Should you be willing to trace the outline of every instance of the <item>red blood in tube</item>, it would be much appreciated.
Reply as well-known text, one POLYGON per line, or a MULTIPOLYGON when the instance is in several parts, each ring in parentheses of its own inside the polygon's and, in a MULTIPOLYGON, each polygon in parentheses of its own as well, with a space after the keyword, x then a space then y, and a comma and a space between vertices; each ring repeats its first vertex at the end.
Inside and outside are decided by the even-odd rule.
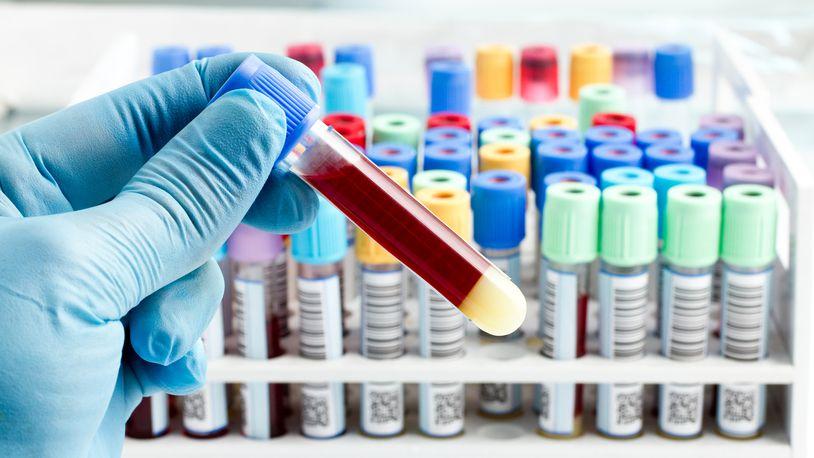
POLYGON ((558 96, 558 73, 557 52, 555 48, 548 46, 530 46, 521 50, 520 76, 520 94, 522 99, 528 102, 539 103, 554 101, 558 96))
POLYGON ((459 127, 469 131, 471 130, 471 124, 469 118, 463 114, 448 112, 438 112, 428 117, 427 128, 429 129, 437 127, 459 127))
POLYGON ((125 434, 129 437, 141 439, 146 439, 159 437, 167 433, 169 428, 156 432, 152 422, 152 398, 144 397, 131 414, 125 425, 125 434))
POLYGON ((636 120, 632 116, 620 113, 597 113, 592 120, 592 126, 616 126, 628 129, 635 134, 636 130, 636 120))

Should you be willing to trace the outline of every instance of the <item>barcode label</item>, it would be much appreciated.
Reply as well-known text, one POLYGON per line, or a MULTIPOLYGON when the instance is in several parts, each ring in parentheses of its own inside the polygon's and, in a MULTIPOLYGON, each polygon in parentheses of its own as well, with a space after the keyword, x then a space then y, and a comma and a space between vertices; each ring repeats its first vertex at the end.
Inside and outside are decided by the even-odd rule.
POLYGON ((577 275, 573 273, 565 273, 546 268, 544 274, 545 280, 541 311, 541 324, 543 344, 542 352, 544 356, 556 359, 572 359, 577 357, 577 324, 578 294, 577 275))
POLYGON ((625 384, 600 384, 597 388, 597 427, 600 432, 608 436, 621 438, 634 436, 641 433, 643 423, 642 419, 644 386, 639 383, 627 383, 625 384))
POLYGON ((329 277, 317 279, 310 279, 298 278, 297 284, 300 313, 300 352, 303 357, 314 359, 333 359, 341 357, 343 350, 342 340, 341 299, 340 280, 337 274, 329 277))
POLYGON ((674 272, 669 269, 663 269, 663 278, 661 334, 662 344, 662 353, 669 358, 676 360, 693 361, 702 359, 707 355, 708 345, 708 329, 710 309, 712 278, 710 273, 698 275, 685 275, 674 272))
POLYGON ((237 345, 239 354, 252 359, 268 359, 271 354, 269 338, 267 331, 268 312, 266 298, 266 289, 263 282, 239 278, 235 278, 233 292, 235 333, 237 333, 237 345))
POLYGON ((508 415, 519 411, 521 407, 522 397, 522 388, 520 384, 497 383, 480 384, 480 390, 479 405, 482 412, 492 415, 508 415))
POLYGON ((626 360, 638 359, 644 356, 647 332, 648 294, 649 275, 647 271, 636 275, 616 275, 601 271, 599 278, 600 326, 600 352, 603 357, 626 360))
POLYGON ((243 435, 251 438, 262 439, 270 438, 270 423, 271 417, 269 409, 269 393, 268 384, 260 382, 240 384, 240 401, 242 413, 242 423, 241 427, 243 435))
POLYGON ((578 433, 580 428, 577 422, 577 412, 582 412, 582 406, 577 404, 581 402, 581 397, 578 392, 582 390, 582 386, 571 383, 541 383, 539 392, 540 400, 540 412, 538 416, 538 426, 545 434, 560 436, 572 436, 578 433))
POLYGON ((419 406, 420 428, 423 433, 430 436, 445 437, 452 436, 462 433, 464 428, 464 414, 465 396, 464 384, 459 382, 449 382, 447 383, 420 383, 419 388, 419 406))
POLYGON ((212 319, 202 335, 202 340, 207 358, 212 359, 223 356, 225 348, 224 342, 225 338, 224 329, 223 310, 221 306, 218 306, 212 319))
POLYGON ((210 434, 228 427, 226 391, 226 385, 222 383, 207 383, 199 390, 183 397, 183 425, 186 430, 199 435, 210 434))
POLYGON ((443 358, 458 357, 464 355, 464 344, 466 319, 460 311, 442 296, 424 282, 420 281, 420 313, 419 317, 420 333, 420 354, 424 357, 443 358))
POLYGON ((404 354, 404 294, 402 269, 385 272, 362 270, 361 308, 361 352, 363 356, 373 359, 391 359, 396 358, 404 354))
POLYGON ((403 385, 398 382, 368 382, 362 384, 361 395, 361 426, 364 433, 373 436, 391 436, 401 433, 404 428, 404 392, 403 385))
POLYGON ((729 358, 740 360, 756 360, 765 356, 767 352, 768 326, 772 270, 756 273, 740 273, 725 269, 723 279, 721 342, 723 355, 729 358))
POLYGON ((280 253, 271 265, 267 269, 265 276, 269 281, 269 286, 271 293, 271 311, 276 318, 279 324, 281 332, 281 336, 287 336, 290 332, 288 325, 288 281, 287 258, 285 253, 280 253))
POLYGON ((694 437, 702 432, 704 386, 701 384, 667 384, 660 386, 659 401, 659 428, 666 435, 678 437, 694 437))
POLYGON ((336 382, 316 383, 303 384, 301 400, 302 430, 304 436, 316 438, 331 438, 342 434, 345 430, 345 414, 344 387, 342 383, 336 382))
POLYGON ((717 406, 717 425, 721 432, 727 435, 737 437, 753 437, 759 434, 764 424, 765 418, 765 385, 761 385, 749 383, 718 385, 717 406))

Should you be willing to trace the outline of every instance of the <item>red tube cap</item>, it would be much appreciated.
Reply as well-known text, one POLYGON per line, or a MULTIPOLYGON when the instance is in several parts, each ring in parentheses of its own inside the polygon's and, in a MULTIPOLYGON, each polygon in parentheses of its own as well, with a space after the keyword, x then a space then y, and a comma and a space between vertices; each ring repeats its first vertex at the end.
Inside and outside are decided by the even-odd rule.
POLYGON ((537 103, 554 101, 558 96, 558 71, 557 52, 553 46, 527 46, 521 50, 520 77, 520 95, 523 100, 537 103))
POLYGON ((597 113, 592 120, 592 126, 616 126, 626 128, 635 134, 636 130, 636 121, 634 117, 621 113, 597 113))
POLYGON ((353 114, 345 113, 334 113, 324 117, 323 122, 327 125, 333 127, 336 131, 344 137, 351 143, 365 150, 366 146, 366 129, 364 119, 353 114))
POLYGON ((314 74, 320 77, 321 71, 324 66, 324 55, 322 45, 318 43, 302 43, 300 44, 293 44, 288 46, 286 52, 287 57, 291 58, 300 62, 307 66, 314 74))
POLYGON ((448 112, 439 112, 430 116, 427 121, 427 129, 438 127, 458 127, 470 131, 471 129, 471 124, 469 118, 466 116, 458 113, 448 112))

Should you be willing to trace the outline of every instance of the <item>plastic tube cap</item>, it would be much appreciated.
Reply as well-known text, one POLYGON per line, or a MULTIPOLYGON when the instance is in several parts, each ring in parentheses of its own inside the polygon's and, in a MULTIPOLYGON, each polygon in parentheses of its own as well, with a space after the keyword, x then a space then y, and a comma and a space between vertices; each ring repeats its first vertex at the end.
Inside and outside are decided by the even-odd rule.
POLYGON ((606 125, 622 127, 629 130, 635 134, 636 130, 636 121, 634 117, 623 113, 611 112, 602 112, 594 115, 592 122, 592 126, 599 126, 606 125))
POLYGON ((544 177, 552 173, 568 171, 588 172, 588 161, 587 150, 583 144, 574 142, 567 140, 562 141, 553 141, 540 144, 533 155, 532 163, 533 177, 532 181, 535 191, 539 193, 542 191, 539 187, 543 182, 544 177))
POLYGON ((510 170, 518 173, 523 176, 526 183, 529 183, 530 167, 530 151, 528 147, 506 142, 497 142, 482 146, 479 150, 480 171, 495 170, 510 170))
POLYGON ((417 149, 420 141, 422 125, 418 118, 410 115, 394 113, 379 115, 373 118, 373 143, 385 142, 402 143, 417 149))
POLYGON ((701 116, 699 123, 699 128, 722 128, 735 130, 738 134, 738 139, 743 140, 744 136, 744 122, 742 117, 734 114, 709 114, 701 116))
POLYGON ((644 165, 649 170, 653 170, 663 165, 676 164, 692 164, 694 159, 694 151, 690 148, 681 146, 680 144, 656 144, 647 148, 644 153, 644 165))
POLYGON ((495 128, 511 128, 517 130, 524 130, 523 124, 519 118, 510 116, 489 116, 481 119, 477 124, 478 138, 483 131, 495 128))
POLYGON ((605 170, 610 168, 626 166, 633 167, 640 167, 642 164, 642 153, 640 149, 634 145, 630 144, 608 144, 598 146, 594 149, 591 158, 591 173, 596 177, 600 177, 605 170))
POLYGON ((232 90, 249 88, 264 94, 280 105, 286 117, 286 139, 276 163, 281 161, 299 141, 302 136, 319 118, 319 107, 306 95, 276 70, 262 62, 258 57, 250 54, 232 74, 215 95, 209 103, 213 102, 225 93, 232 90))
POLYGON ((513 94, 514 70, 513 54, 511 48, 501 45, 478 46, 476 53, 476 90, 479 98, 487 100, 505 99, 510 98, 513 94))
POLYGON ((425 50, 425 57, 424 61, 425 65, 425 71, 429 82, 430 70, 433 64, 440 62, 463 62, 464 52, 460 47, 449 45, 439 45, 430 47, 425 50))
POLYGON ((642 95, 650 92, 652 87, 653 66, 650 50, 643 48, 621 48, 613 50, 613 82, 618 85, 626 89, 629 94, 642 95))
POLYGON ((152 74, 154 75, 178 68, 190 62, 190 52, 188 48, 184 46, 164 46, 153 49, 152 64, 152 74))
POLYGON ((505 170, 490 170, 476 175, 472 181, 472 205, 474 224, 474 240, 481 248, 498 249, 510 249, 518 246, 525 237, 525 225, 527 186, 526 178, 516 172, 505 170))
POLYGON ((658 246, 657 227, 657 194, 652 188, 635 185, 614 185, 602 191, 602 204, 600 250, 600 256, 606 262, 614 266, 629 267, 649 264, 655 260, 658 246))
POLYGON ((652 188, 654 184, 654 175, 650 172, 639 167, 616 167, 607 169, 601 174, 600 181, 600 186, 603 190, 612 186, 623 185, 632 185, 652 188))
POLYGON ((471 135, 468 130, 457 127, 436 127, 427 130, 424 137, 425 145, 430 145, 438 143, 457 143, 471 147, 472 141, 471 135))
POLYGON ((584 44, 576 47, 572 49, 570 59, 570 72, 569 95, 572 100, 578 100, 580 91, 583 86, 596 83, 610 83, 612 80, 612 55, 611 51, 608 47, 597 44, 584 44))
POLYGON ((448 188, 442 189, 423 189, 416 193, 416 198, 455 233, 468 242, 472 240, 472 213, 470 209, 470 196, 468 192, 460 189, 448 188))
POLYGON ((233 52, 233 48, 228 45, 214 45, 210 46, 204 47, 197 49, 196 55, 196 59, 202 59, 230 53, 233 52))
POLYGON ((662 99, 684 99, 692 96, 694 88, 694 74, 692 50, 689 46, 682 44, 667 44, 656 47, 654 61, 654 83, 656 96, 662 99))
POLYGON ((753 164, 732 164, 725 167, 723 171, 723 184, 724 188, 732 185, 741 184, 757 184, 769 187, 774 187, 774 178, 771 170, 759 167, 753 164))
POLYGON ((578 122, 579 130, 583 132, 590 128, 594 117, 597 113, 608 112, 623 112, 626 108, 626 96, 623 88, 608 83, 586 84, 579 90, 578 122))
POLYGON ((227 250, 229 258, 237 262, 252 263, 268 262, 273 260, 280 254, 284 252, 284 245, 282 236, 259 230, 246 224, 240 224, 235 230, 229 238, 227 242, 227 250))
POLYGON ((723 193, 723 197, 721 249, 721 259, 728 264, 735 266, 750 268, 756 268, 768 265, 775 259, 777 212, 777 198, 774 190, 765 186, 746 184, 729 186, 723 193))
POLYGON ((582 183, 572 182, 560 182, 547 187, 543 219, 543 243, 542 252, 546 258, 554 262, 566 264, 575 264, 591 262, 596 258, 597 254, 600 191, 594 186, 582 183))
POLYGON ((740 163, 755 164, 757 159, 757 152, 755 148, 740 141, 734 140, 726 140, 713 143, 709 148, 709 154, 707 170, 707 184, 722 190, 723 184, 723 168, 729 164, 740 163))
MULTIPOLYGON (((355 250, 356 256, 359 262, 365 264, 399 264, 398 260, 379 244, 369 237, 365 232, 356 227, 356 237, 355 250)), ((403 188, 407 189, 408 177, 408 173, 404 168, 384 166, 380 169, 403 188)))
POLYGON ((324 109, 327 114, 338 112, 351 113, 364 118, 368 113, 366 86, 364 72, 364 68, 356 64, 345 63, 327 66, 323 69, 321 77, 322 81, 324 98, 324 109))
POLYGON ((527 102, 538 103, 550 102, 557 99, 559 91, 558 86, 558 69, 557 52, 554 47, 538 45, 525 47, 521 51, 520 74, 520 97, 527 102))
POLYGON ((709 154, 709 146, 716 142, 723 140, 737 140, 738 135, 735 130, 724 128, 703 128, 695 131, 691 136, 691 146, 695 153, 694 163, 705 170, 707 166, 709 154))
POLYGON ((635 140, 640 149, 645 150, 649 147, 657 144, 678 145, 683 145, 683 139, 681 133, 676 130, 663 128, 658 128, 656 129, 650 129, 638 132, 635 140))
POLYGON ((554 142, 561 143, 577 143, 582 144, 582 140, 580 135, 576 130, 557 127, 550 127, 548 128, 532 130, 530 133, 530 147, 533 154, 535 153, 541 144, 554 142))
POLYGON ((433 64, 430 68, 430 113, 445 112, 451 112, 469 115, 471 111, 472 87, 472 70, 462 63, 448 61, 433 64))
POLYGON ((585 133, 585 144, 591 154, 596 147, 601 145, 610 144, 618 145, 625 144, 632 144, 634 139, 633 133, 624 128, 613 126, 596 126, 588 129, 585 133))
POLYGON ((388 166, 398 167, 405 170, 410 178, 416 173, 417 163, 417 154, 414 148, 407 145, 391 143, 380 143, 373 146, 367 153, 368 158, 379 167, 388 166))
POLYGON ((335 47, 335 63, 351 63, 361 65, 364 69, 368 97, 372 97, 375 91, 373 51, 371 46, 363 44, 350 44, 335 47))
POLYGON ((351 143, 359 147, 363 150, 367 148, 366 141, 366 129, 364 119, 359 116, 349 113, 345 113, 339 112, 328 115, 323 118, 323 122, 334 129, 347 140, 351 143))
POLYGON ((540 115, 533 118, 529 121, 529 130, 536 130, 557 127, 568 129, 577 129, 577 120, 573 117, 561 114, 548 114, 544 115, 540 115))
POLYGON ((298 262, 306 264, 329 264, 337 262, 343 258, 347 251, 347 219, 340 211, 321 196, 319 196, 319 207, 315 221, 309 228, 291 235, 291 247, 292 257, 298 262))
POLYGON ((497 142, 504 143, 509 143, 518 145, 528 147, 530 143, 530 136, 529 131, 503 127, 505 128, 493 128, 485 130, 480 134, 480 140, 479 144, 482 146, 497 142))
POLYGON ((542 214, 544 208, 546 192, 547 188, 553 184, 565 182, 572 183, 582 183, 593 186, 596 186, 596 180, 591 176, 586 173, 573 171, 565 171, 552 173, 545 176, 542 181, 542 189, 538 192, 535 193, 535 201, 538 211, 542 214))
POLYGON ((286 50, 286 56, 300 62, 310 69, 315 75, 320 76, 325 63, 323 48, 321 44, 317 43, 302 43, 289 45, 286 50))
POLYGON ((455 142, 441 142, 426 146, 424 151, 423 166, 425 170, 449 170, 457 172, 466 178, 464 188, 468 189, 467 183, 472 171, 472 150, 471 146, 455 142))
POLYGON ((427 128, 429 129, 437 127, 458 127, 470 131, 471 127, 470 119, 466 116, 458 113, 442 112, 438 112, 429 116, 427 122, 427 128))
POLYGON ((721 193, 714 188, 703 185, 686 184, 673 187, 668 191, 664 237, 663 257, 668 262, 675 265, 690 268, 699 268, 713 265, 718 260, 721 217, 721 193))
POLYGON ((458 172, 447 170, 435 169, 437 170, 426 170, 415 175, 412 182, 414 192, 417 193, 425 189, 457 189, 464 190, 468 189, 467 184, 467 180, 465 176, 458 172))
POLYGON ((672 165, 665 165, 654 169, 654 188, 658 195, 659 225, 659 237, 663 238, 665 216, 668 192, 672 187, 683 184, 693 184, 702 185, 706 183, 706 172, 702 169, 696 166, 687 164, 674 164, 672 165))

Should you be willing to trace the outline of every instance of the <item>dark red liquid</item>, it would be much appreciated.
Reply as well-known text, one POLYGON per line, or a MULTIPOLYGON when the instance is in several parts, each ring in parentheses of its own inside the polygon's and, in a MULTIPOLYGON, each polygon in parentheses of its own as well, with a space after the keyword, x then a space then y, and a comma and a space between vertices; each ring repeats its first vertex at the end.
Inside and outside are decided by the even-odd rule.
POLYGON ((152 405, 153 399, 145 396, 132 413, 126 423, 125 428, 125 432, 126 436, 134 438, 145 439, 160 437, 167 433, 170 429, 166 428, 160 431, 156 431, 152 423, 152 405))
POLYGON ((425 280, 454 305, 459 306, 482 275, 490 265, 477 251, 450 230, 436 217, 366 158, 360 157, 356 164, 352 165, 333 152, 319 150, 327 146, 315 145, 298 164, 302 178, 320 192, 359 227, 415 273, 425 280), (330 160, 318 160, 322 156, 330 160))
POLYGON ((576 345, 577 343, 576 357, 583 357, 586 353, 586 336, 587 318, 588 296, 587 294, 581 294, 578 299, 576 304, 577 308, 577 338, 576 345))

